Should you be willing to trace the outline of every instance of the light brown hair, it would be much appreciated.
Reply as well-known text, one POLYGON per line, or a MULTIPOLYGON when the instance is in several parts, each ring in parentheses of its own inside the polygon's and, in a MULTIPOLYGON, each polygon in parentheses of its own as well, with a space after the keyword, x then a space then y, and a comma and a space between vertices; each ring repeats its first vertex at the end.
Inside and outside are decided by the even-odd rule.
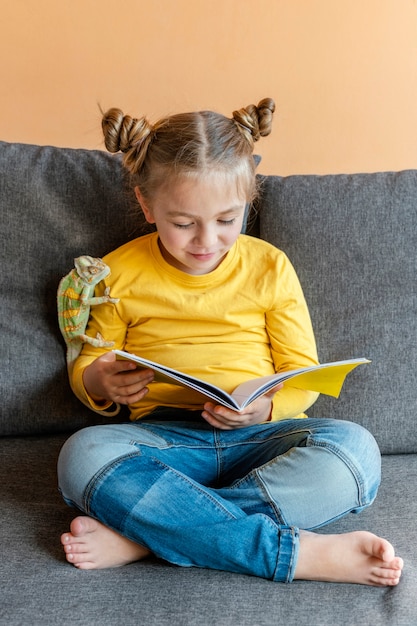
POLYGON ((112 108, 103 115, 102 125, 106 148, 113 153, 124 152, 123 164, 133 177, 132 184, 139 187, 144 198, 150 201, 156 190, 174 178, 181 176, 203 176, 212 173, 230 176, 236 183, 248 202, 252 201, 256 194, 256 181, 253 154, 254 143, 271 132, 272 119, 276 104, 271 98, 264 98, 257 106, 251 105, 233 112, 232 119, 211 110, 178 114, 161 119, 153 125, 144 117, 136 119, 124 114, 120 109, 112 108))

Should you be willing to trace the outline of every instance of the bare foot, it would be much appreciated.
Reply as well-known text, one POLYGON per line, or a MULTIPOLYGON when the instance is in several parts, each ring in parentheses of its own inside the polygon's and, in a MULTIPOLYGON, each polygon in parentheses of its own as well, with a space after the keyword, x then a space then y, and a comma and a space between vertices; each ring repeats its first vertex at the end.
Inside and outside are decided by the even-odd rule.
POLYGON ((298 579, 365 584, 375 586, 394 586, 398 584, 403 566, 403 560, 395 555, 393 546, 386 540, 366 531, 359 531, 337 535, 325 535, 300 530, 300 550, 294 578, 298 579))
POLYGON ((61 537, 61 542, 63 546, 67 561, 80 569, 101 569, 121 566, 144 558, 151 553, 148 549, 125 538, 92 518, 79 516, 72 521, 69 533, 64 533, 61 537))

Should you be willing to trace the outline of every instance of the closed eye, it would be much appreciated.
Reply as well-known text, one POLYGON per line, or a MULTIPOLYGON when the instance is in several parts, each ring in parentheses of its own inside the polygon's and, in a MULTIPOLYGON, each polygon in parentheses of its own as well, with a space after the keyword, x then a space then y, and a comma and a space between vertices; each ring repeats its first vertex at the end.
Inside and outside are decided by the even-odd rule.
POLYGON ((193 227, 193 223, 185 224, 181 224, 175 223, 174 226, 179 229, 186 229, 191 227, 192 225, 193 227))
MULTIPOLYGON (((236 221, 237 217, 232 217, 234 218, 226 219, 217 219, 217 223, 222 226, 229 226, 233 225, 236 221)), ((189 223, 173 223, 174 227, 180 229, 188 229, 194 226, 196 222, 191 222, 189 223)))

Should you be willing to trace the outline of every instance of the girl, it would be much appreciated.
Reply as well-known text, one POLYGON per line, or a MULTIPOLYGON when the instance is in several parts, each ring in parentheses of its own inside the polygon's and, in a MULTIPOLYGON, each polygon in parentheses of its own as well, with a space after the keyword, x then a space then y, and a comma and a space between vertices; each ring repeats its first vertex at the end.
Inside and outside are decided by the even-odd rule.
MULTIPOLYGON (((71 437, 61 451, 58 467, 60 488, 66 501, 82 511, 61 539, 68 561, 81 569, 114 567, 144 558, 151 553, 174 564, 214 568, 288 582, 298 578, 393 586, 399 582, 403 563, 386 540, 366 532, 322 536, 312 531, 348 513, 362 510, 374 501, 380 479, 380 455, 371 434, 356 424, 324 419, 302 419, 318 394, 279 386, 238 413, 206 401, 192 390, 154 381, 152 371, 136 369, 134 363, 116 360, 113 353, 86 344, 72 372, 72 384, 79 398, 96 410, 106 410, 113 402, 129 406, 132 422, 86 428, 71 437)), ((145 118, 133 119, 114 108, 102 117, 106 147, 112 152, 122 151, 144 217, 157 231, 128 243, 104 258, 112 272, 98 291, 108 288, 119 302, 100 305, 92 310, 88 334, 100 333, 118 347, 215 383, 229 391, 247 379, 318 363, 308 310, 295 271, 284 254, 266 242, 240 234, 247 206, 257 194, 253 157, 254 142, 270 133, 275 102, 268 98, 233 113, 232 119, 208 111, 171 116, 152 126, 145 118)))

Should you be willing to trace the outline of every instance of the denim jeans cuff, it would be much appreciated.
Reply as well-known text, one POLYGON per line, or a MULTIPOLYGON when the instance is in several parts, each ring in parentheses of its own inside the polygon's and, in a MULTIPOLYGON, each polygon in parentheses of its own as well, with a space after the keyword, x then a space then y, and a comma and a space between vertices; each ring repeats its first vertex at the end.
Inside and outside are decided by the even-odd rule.
POLYGON ((289 583, 293 580, 299 552, 299 529, 295 527, 281 526, 280 525, 278 539, 278 556, 277 565, 274 574, 273 580, 279 582, 284 582, 289 583))

